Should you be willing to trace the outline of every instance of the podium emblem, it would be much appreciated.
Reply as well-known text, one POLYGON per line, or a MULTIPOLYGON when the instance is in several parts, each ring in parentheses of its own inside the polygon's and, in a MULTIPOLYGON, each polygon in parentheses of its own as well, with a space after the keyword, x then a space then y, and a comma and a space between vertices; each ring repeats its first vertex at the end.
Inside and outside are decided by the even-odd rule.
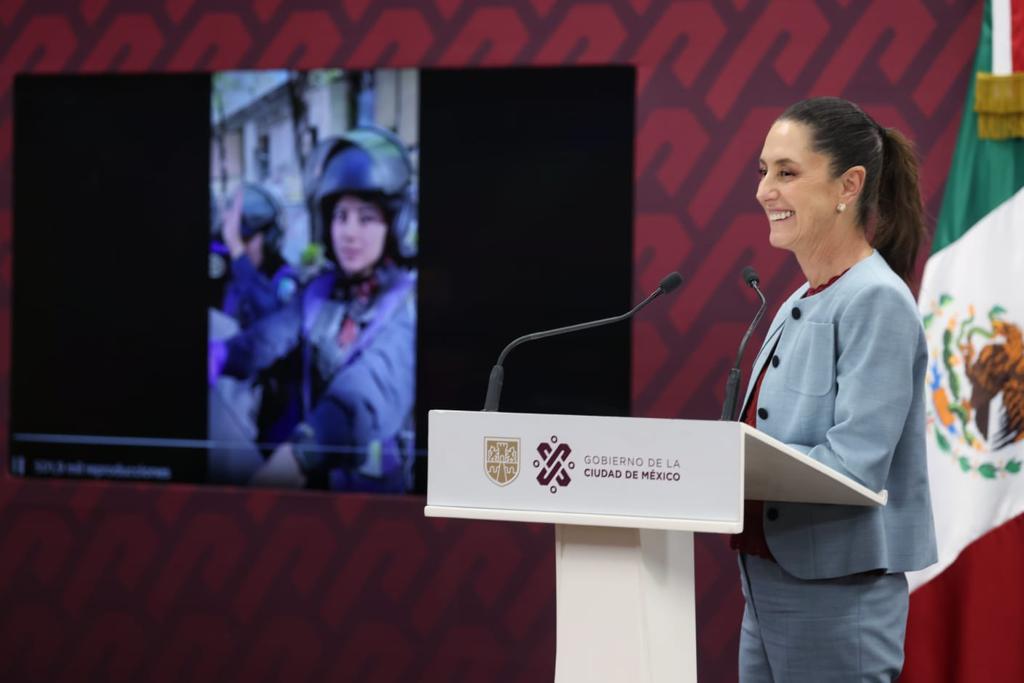
POLYGON ((504 486, 510 483, 518 476, 520 468, 520 438, 503 438, 486 437, 485 441, 484 458, 484 467, 487 477, 498 486, 504 486))
POLYGON ((565 442, 559 443, 558 436, 552 435, 549 442, 541 442, 537 447, 538 459, 533 460, 533 467, 540 469, 535 479, 543 486, 547 486, 552 494, 557 493, 559 488, 568 486, 572 480, 569 470, 574 469, 575 463, 568 459, 573 449, 565 442))

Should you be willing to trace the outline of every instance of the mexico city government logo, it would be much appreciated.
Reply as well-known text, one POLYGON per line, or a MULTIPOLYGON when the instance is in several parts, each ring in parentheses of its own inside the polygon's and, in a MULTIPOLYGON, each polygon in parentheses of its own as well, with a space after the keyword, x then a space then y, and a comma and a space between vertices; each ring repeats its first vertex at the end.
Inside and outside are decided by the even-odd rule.
POLYGON ((484 458, 484 467, 487 477, 498 486, 504 486, 510 483, 518 476, 520 467, 520 440, 516 438, 500 438, 486 437, 485 441, 484 458))
POLYGON ((543 486, 548 486, 551 493, 556 493, 560 487, 567 487, 571 481, 570 470, 574 469, 575 463, 568 459, 572 451, 567 443, 558 443, 558 437, 553 435, 550 439, 550 443, 542 441, 537 447, 538 459, 533 460, 533 466, 540 469, 535 479, 543 486))

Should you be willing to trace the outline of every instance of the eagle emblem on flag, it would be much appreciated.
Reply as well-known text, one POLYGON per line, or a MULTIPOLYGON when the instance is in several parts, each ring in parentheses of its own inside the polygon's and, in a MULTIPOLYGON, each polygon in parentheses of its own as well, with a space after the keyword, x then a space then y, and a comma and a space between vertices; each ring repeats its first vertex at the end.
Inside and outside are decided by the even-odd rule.
POLYGON ((929 427, 940 450, 952 456, 964 473, 974 471, 988 479, 1020 473, 1022 462, 1011 457, 1000 458, 999 451, 1014 443, 1024 440, 1024 337, 1020 326, 1003 318, 1008 311, 996 304, 979 320, 974 306, 956 307, 952 296, 943 293, 933 304, 924 321, 930 351, 928 376, 929 402, 927 407, 929 427))

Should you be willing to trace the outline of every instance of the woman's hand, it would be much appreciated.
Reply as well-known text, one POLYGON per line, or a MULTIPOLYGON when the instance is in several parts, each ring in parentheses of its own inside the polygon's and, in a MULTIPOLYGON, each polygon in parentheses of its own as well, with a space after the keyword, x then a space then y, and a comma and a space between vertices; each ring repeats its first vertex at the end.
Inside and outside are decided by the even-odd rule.
POLYGON ((277 447, 261 468, 257 470, 250 480, 250 485, 262 487, 277 487, 300 488, 304 487, 307 479, 301 470, 295 457, 292 444, 286 442, 277 447))

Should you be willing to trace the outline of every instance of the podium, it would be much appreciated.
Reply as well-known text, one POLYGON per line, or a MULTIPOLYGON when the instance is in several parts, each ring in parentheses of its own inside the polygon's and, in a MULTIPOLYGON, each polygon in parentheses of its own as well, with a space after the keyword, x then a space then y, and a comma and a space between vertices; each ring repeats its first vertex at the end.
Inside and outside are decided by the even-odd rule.
POLYGON ((745 424, 735 422, 432 410, 429 414, 427 516, 555 524, 557 643, 555 673, 556 683, 643 682, 696 682, 696 640, 693 547, 693 532, 736 534, 743 530, 743 499, 857 505, 885 505, 887 493, 873 491, 745 424))

